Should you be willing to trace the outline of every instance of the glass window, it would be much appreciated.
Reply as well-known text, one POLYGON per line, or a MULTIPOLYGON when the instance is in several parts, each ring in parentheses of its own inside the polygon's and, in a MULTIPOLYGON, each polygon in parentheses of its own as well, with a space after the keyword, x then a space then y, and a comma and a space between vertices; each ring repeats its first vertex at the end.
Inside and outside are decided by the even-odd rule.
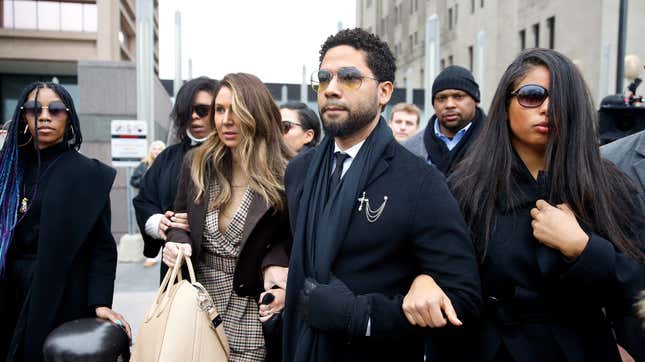
POLYGON ((2 23, 3 27, 8 28, 13 28, 14 26, 13 15, 14 10, 13 1, 7 0, 3 0, 3 21, 2 23))
POLYGON ((16 0, 14 3, 14 27, 17 29, 37 29, 37 4, 35 1, 31 1, 16 0))
POLYGON ((98 19, 97 10, 97 4, 83 4, 83 31, 88 32, 97 32, 97 17, 98 19))
POLYGON ((37 10, 38 30, 53 30, 57 31, 60 30, 60 3, 54 2, 39 1, 37 4, 37 10))
POLYGON ((66 31, 74 31, 81 32, 83 29, 83 9, 82 4, 70 3, 61 3, 61 30, 66 31))
POLYGON ((555 33, 555 16, 554 16, 547 19, 547 26, 549 34, 549 49, 554 49, 555 33))

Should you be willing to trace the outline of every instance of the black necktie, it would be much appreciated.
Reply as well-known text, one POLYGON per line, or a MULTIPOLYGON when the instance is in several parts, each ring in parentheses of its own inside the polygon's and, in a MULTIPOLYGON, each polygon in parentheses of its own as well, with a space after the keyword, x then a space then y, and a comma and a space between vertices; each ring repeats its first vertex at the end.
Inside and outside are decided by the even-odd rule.
POLYGON ((338 187, 340 185, 343 166, 345 160, 350 157, 348 154, 341 152, 335 152, 334 154, 335 164, 335 168, 332 174, 330 179, 329 192, 328 197, 332 195, 338 187))

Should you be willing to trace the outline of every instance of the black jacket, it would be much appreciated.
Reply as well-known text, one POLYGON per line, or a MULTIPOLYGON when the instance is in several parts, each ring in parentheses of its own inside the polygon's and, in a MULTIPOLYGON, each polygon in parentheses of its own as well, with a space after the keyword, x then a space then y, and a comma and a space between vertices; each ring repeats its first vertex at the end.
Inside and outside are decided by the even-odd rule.
MULTIPOLYGON (((42 198, 37 255, 29 294, 23 310, 18 319, 11 348, 15 349, 21 343, 23 347, 25 361, 41 361, 44 340, 53 329, 65 322, 80 318, 94 316, 94 306, 111 306, 116 268, 116 245, 112 235, 109 194, 116 172, 98 161, 90 159, 73 150, 67 150, 50 170, 50 180, 42 198)), ((3 321, 0 328, 8 326, 3 321)))
POLYGON ((153 238, 145 232, 145 223, 153 214, 162 214, 169 210, 173 210, 173 205, 177 191, 177 185, 184 155, 191 149, 190 140, 187 136, 181 143, 170 146, 160 153, 141 180, 139 193, 133 200, 136 216, 138 226, 144 241, 144 256, 152 258, 156 257, 162 244, 162 240, 153 238))
MULTIPOLYGON (((517 206, 511 209, 503 199, 495 211, 496 226, 489 241, 487 253, 481 267, 482 289, 485 305, 481 323, 471 331, 471 341, 462 345, 467 355, 463 360, 493 361, 503 347, 515 361, 620 361, 610 324, 611 319, 617 320, 634 313, 633 304, 639 291, 645 288, 645 273, 642 265, 617 250, 610 241, 592 233, 585 249, 577 259, 569 261, 559 252, 540 243, 533 237, 530 212, 539 198, 546 199, 548 183, 541 172, 537 182, 516 155, 514 166, 515 194, 521 196, 517 206)), ((645 359, 639 352, 628 348, 638 362, 645 359)))
MULTIPOLYGON (((336 336, 334 350, 330 352, 334 361, 423 361, 423 329, 411 327, 403 314, 402 301, 414 278, 420 273, 429 273, 449 296, 461 320, 466 324, 478 317, 480 304, 480 286, 474 250, 458 207, 440 172, 406 150, 393 140, 388 146, 369 178, 365 190, 366 195, 372 202, 372 210, 380 205, 386 195, 389 201, 379 219, 371 224, 366 218, 364 210, 358 212, 358 200, 349 222, 349 227, 332 267, 332 273, 346 284, 357 295, 367 295, 371 308, 370 318, 371 336, 353 338, 350 344, 344 336, 336 336)), ((308 168, 315 151, 310 151, 295 157, 288 166, 285 177, 290 219, 293 231, 299 212, 308 212, 299 207, 308 168)), ((294 338, 285 332, 284 338, 294 338)), ((299 308, 287 304, 286 308, 299 308)), ((289 288, 303 288, 294 285, 289 288)))

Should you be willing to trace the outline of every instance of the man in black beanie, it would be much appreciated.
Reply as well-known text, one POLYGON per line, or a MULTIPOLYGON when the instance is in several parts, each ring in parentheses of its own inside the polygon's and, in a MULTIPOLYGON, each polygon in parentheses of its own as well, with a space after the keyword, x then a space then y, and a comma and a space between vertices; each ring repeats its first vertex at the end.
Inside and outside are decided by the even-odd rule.
POLYGON ((485 114, 478 106, 480 99, 480 93, 478 85, 469 71, 462 67, 453 65, 446 68, 436 77, 432 87, 432 102, 435 112, 424 131, 418 133, 401 144, 417 156, 421 157, 429 163, 434 165, 447 176, 451 173, 454 167, 465 155, 470 145, 477 136, 485 118, 485 114))

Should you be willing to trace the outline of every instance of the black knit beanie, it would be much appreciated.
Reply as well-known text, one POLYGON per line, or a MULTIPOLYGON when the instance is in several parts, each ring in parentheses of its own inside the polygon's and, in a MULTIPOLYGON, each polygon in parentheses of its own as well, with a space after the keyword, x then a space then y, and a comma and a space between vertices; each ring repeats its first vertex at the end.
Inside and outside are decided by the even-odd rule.
POLYGON ((435 79, 432 86, 432 100, 434 104, 435 95, 439 92, 448 89, 454 89, 461 90, 469 94, 476 102, 480 102, 480 97, 479 86, 475 81, 470 71, 460 66, 453 65, 444 69, 435 79))

